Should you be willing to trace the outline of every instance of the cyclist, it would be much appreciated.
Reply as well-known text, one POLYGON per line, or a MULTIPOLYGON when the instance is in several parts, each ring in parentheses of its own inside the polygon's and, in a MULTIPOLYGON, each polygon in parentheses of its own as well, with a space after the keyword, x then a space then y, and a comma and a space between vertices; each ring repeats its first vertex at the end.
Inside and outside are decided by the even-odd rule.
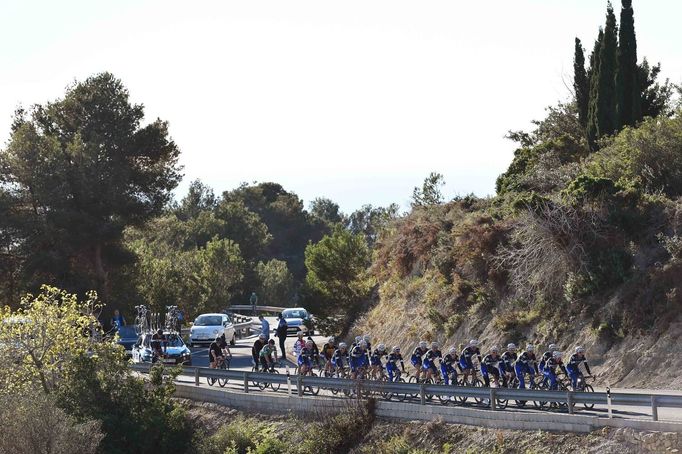
POLYGON ((368 366, 370 363, 370 357, 372 352, 371 345, 371 338, 369 334, 365 334, 363 337, 363 341, 364 340, 366 344, 366 349, 367 360, 366 362, 368 366))
POLYGON ((548 350, 544 352, 541 358, 539 364, 539 368, 541 372, 542 370, 543 372, 546 361, 551 358, 554 352, 554 351, 558 350, 558 346, 556 344, 552 343, 548 345, 548 350))
POLYGON ((439 348, 438 342, 432 342, 431 347, 426 353, 423 360, 422 368, 425 374, 425 381, 431 378, 435 375, 437 378, 438 374, 438 370, 435 363, 438 358, 439 361, 442 357, 442 354, 439 348))
POLYGON ((382 358, 388 356, 387 354, 385 345, 380 343, 374 351, 370 356, 370 372, 373 379, 379 378, 382 374, 384 367, 382 362, 382 358))
POLYGON ((442 358, 440 365, 441 372, 445 385, 450 385, 450 377, 453 377, 453 384, 457 384, 457 372, 455 366, 458 362, 459 358, 458 357, 456 348, 454 346, 449 349, 447 354, 442 358))
POLYGON ((402 355, 399 346, 394 346, 391 352, 388 356, 386 366, 387 374, 388 372, 389 381, 394 381, 394 372, 397 372, 396 378, 400 376, 400 371, 397 366, 398 361, 399 362, 403 373, 405 372, 405 368, 402 355))
POLYGON ((263 346, 259 353, 260 363, 263 369, 263 371, 274 370, 274 366, 276 361, 278 361, 276 348, 274 339, 269 339, 267 344, 263 346), (274 361, 272 357, 274 353, 274 361))
POLYGON ((165 348, 166 340, 162 329, 158 329, 152 336, 151 343, 153 354, 152 362, 156 362, 160 358, 163 356, 163 351, 165 348))
POLYGON ((358 345, 359 345, 360 341, 364 340, 363 339, 362 336, 357 336, 354 338, 354 342, 351 345, 351 350, 358 345))
POLYGON ((532 384, 536 369, 536 357, 534 351, 534 345, 528 344, 524 352, 521 353, 514 364, 515 373, 519 381, 519 389, 525 389, 525 375, 528 374, 532 384))
POLYGON ((499 354, 499 348, 496 346, 492 346, 489 354, 486 355, 481 362, 481 373, 484 379, 485 386, 490 388, 490 375, 493 375, 494 379, 494 383, 496 387, 499 387, 500 370, 499 363, 503 360, 499 354))
POLYGON ((225 337, 225 336, 224 332, 220 337, 220 346, 222 350, 223 356, 226 360, 231 359, 232 355, 225 337))
POLYGON ((499 366, 503 381, 503 386, 507 387, 509 381, 513 378, 514 374, 514 363, 517 359, 517 348, 514 343, 510 343, 507 345, 507 349, 501 356, 502 360, 499 366))
POLYGON ((562 352, 557 350, 553 352, 552 357, 546 361, 544 366, 543 373, 545 377, 550 383, 550 390, 558 390, 556 369, 558 366, 563 374, 568 374, 562 361, 562 352))
POLYGON ((579 346, 575 348, 575 353, 570 356, 566 369, 571 380, 572 385, 574 392, 577 387, 577 381, 579 377, 583 377, 582 371, 580 369, 580 363, 584 363, 586 371, 589 375, 592 375, 588 364, 585 355, 585 350, 583 347, 579 346))
POLYGON ((219 365, 220 361, 224 360, 221 345, 221 341, 220 337, 216 337, 215 341, 210 344, 209 349, 209 362, 210 360, 209 367, 211 368, 215 368, 219 365))
POLYGON ((342 373, 345 367, 349 366, 349 354, 347 349, 347 345, 345 342, 341 342, 338 349, 334 353, 331 360, 331 364, 336 368, 337 372, 342 373))
POLYGON ((470 373, 473 377, 475 374, 475 369, 472 360, 473 356, 477 357, 479 363, 481 363, 481 355, 479 347, 479 342, 475 339, 471 339, 467 347, 466 346, 462 351, 459 358, 459 366, 463 373, 465 381, 470 373))
POLYGON ((313 360, 314 352, 313 348, 314 344, 312 341, 308 340, 305 345, 301 350, 298 357, 299 375, 307 375, 309 371, 312 371, 312 364, 313 360))
POLYGON ((293 349, 293 353, 294 357, 298 358, 303 348, 305 348, 306 342, 303 337, 304 337, 304 333, 300 331, 297 334, 297 339, 294 343, 293 349))
POLYGON ((259 357, 261 349, 266 345, 266 338, 265 334, 261 333, 254 343, 252 347, 252 359, 256 372, 258 372, 260 362, 259 357))
POLYGON ((420 341, 417 347, 414 349, 410 359, 412 364, 416 369, 415 376, 418 382, 420 377, 422 366, 422 357, 426 354, 428 345, 426 341, 420 341))
POLYGON ((313 359, 317 367, 320 368, 320 354, 319 349, 317 345, 309 334, 306 344, 309 342, 312 342, 313 355, 313 359))
POLYGON ((333 366, 331 361, 337 348, 335 344, 335 339, 333 336, 328 338, 328 341, 323 345, 322 350, 322 355, 325 361, 324 371, 330 373, 332 372, 333 366))
POLYGON ((364 340, 360 340, 360 342, 351 350, 350 355, 350 360, 351 378, 353 379, 357 378, 358 372, 362 372, 362 370, 365 366, 366 352, 366 344, 364 340))

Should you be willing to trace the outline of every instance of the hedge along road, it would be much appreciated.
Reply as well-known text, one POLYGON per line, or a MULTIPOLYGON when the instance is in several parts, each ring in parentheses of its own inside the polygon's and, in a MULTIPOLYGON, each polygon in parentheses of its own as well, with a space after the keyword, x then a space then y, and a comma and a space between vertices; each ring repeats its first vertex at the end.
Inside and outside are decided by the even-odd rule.
MULTIPOLYGON (((236 341, 236 345, 230 348, 233 355, 230 370, 252 371, 251 348, 258 335, 253 335, 236 341)), ((651 420, 651 407, 621 406, 612 406, 613 416, 618 418, 651 420)), ((292 392, 296 393, 296 382, 294 374, 295 362, 291 353, 297 336, 289 336, 286 343, 289 371, 292 375, 292 392)), ((658 408, 659 421, 669 421, 682 422, 682 409, 658 408)), ((208 367, 208 351, 207 347, 192 349, 193 366, 202 367, 208 367)), ((581 414, 602 417, 606 417, 608 412, 606 406, 596 405, 592 410, 588 410, 578 403, 575 407, 576 414, 581 414)), ((631 392, 635 393, 682 395, 682 391, 677 391, 642 389, 618 389, 612 388, 612 392, 627 393, 631 392)), ((505 411, 524 412, 534 412, 543 410, 536 410, 531 403, 523 408, 517 408, 511 401, 505 411)), ((230 380, 224 390, 229 391, 243 391, 243 381, 230 380)), ((191 384, 195 383, 194 375, 182 375, 177 378, 179 382, 191 384)), ((335 396, 328 390, 320 390, 320 396, 344 398, 342 392, 335 396)), ((312 337, 320 348, 326 341, 327 337, 317 335, 312 337)), ((282 394, 287 392, 287 387, 283 385, 277 393, 282 394)), ((443 405, 435 398, 429 404, 436 405, 443 405)), ((209 387, 203 377, 200 382, 200 386, 209 387)), ((279 367, 280 374, 286 374, 286 367, 279 367)), ((419 398, 410 400, 415 404, 419 404, 419 398)), ((257 388, 251 387, 249 391, 260 392, 257 388)), ((272 393, 273 391, 268 388, 263 393, 272 393)), ((220 389, 217 384, 212 388, 220 389)), ((603 389, 596 389, 596 391, 606 391, 603 389)), ((411 366, 407 365, 408 372, 411 366)), ((470 405, 476 406, 471 401, 470 405)), ((554 414, 558 410, 552 410, 554 414)))

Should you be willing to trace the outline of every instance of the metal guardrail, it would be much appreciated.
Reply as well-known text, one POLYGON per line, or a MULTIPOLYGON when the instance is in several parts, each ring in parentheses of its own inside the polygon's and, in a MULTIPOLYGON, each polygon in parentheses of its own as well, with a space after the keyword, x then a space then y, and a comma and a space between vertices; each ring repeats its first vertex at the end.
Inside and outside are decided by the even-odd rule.
MULTIPOLYGON (((256 311, 272 312, 276 312, 278 313, 288 308, 283 307, 271 306, 257 305, 255 306, 256 311)), ((251 305, 233 305, 227 308, 227 309, 231 311, 251 311, 255 308, 251 305)))
MULTIPOLYGON (((497 403, 501 400, 535 402, 547 402, 565 404, 569 413, 573 415, 573 407, 577 404, 585 404, 651 407, 653 420, 658 421, 658 408, 682 408, 682 396, 657 394, 558 391, 521 389, 451 386, 432 384, 401 383, 369 380, 318 377, 228 370, 199 367, 183 367, 183 374, 195 376, 195 383, 198 387, 201 378, 229 379, 243 384, 243 390, 248 393, 254 383, 268 383, 287 384, 295 387, 299 396, 303 395, 306 388, 312 387, 316 388, 352 392, 359 397, 368 392, 397 395, 418 396, 420 404, 424 405, 429 400, 426 396, 444 396, 448 397, 474 399, 481 401, 492 410, 499 410, 497 403)), ((151 364, 134 364, 130 367, 137 372, 147 373, 151 369, 151 364)))

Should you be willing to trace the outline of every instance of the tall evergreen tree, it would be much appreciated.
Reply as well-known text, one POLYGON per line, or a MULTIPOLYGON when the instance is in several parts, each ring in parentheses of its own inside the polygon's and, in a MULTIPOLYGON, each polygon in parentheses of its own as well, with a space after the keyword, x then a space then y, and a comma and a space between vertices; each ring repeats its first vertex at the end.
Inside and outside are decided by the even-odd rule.
POLYGON ((587 121, 589 97, 589 82, 585 66, 584 50, 581 43, 580 39, 576 37, 575 42, 574 67, 574 88, 576 101, 578 108, 578 114, 580 123, 583 127, 587 127, 587 121))
POLYGON ((638 74, 636 37, 634 26, 634 17, 632 5, 632 0, 622 0, 622 7, 620 15, 619 43, 617 55, 618 59, 618 73, 617 77, 619 122, 622 126, 633 125, 642 118, 641 95, 637 78, 638 74))
POLYGON ((588 101, 587 132, 589 145, 592 150, 596 150, 596 143, 598 136, 597 114, 596 103, 599 76, 600 56, 600 51, 604 35, 602 28, 600 26, 598 37, 594 44, 593 50, 590 57, 590 67, 587 74, 590 86, 588 101))
POLYGON ((599 66, 593 69, 590 93, 590 104, 592 125, 588 125, 588 130, 591 129, 590 140, 590 145, 594 149, 596 141, 600 137, 612 134, 620 128, 617 108, 616 74, 617 70, 617 27, 616 20, 611 3, 609 2, 607 8, 606 22, 599 50, 599 66))

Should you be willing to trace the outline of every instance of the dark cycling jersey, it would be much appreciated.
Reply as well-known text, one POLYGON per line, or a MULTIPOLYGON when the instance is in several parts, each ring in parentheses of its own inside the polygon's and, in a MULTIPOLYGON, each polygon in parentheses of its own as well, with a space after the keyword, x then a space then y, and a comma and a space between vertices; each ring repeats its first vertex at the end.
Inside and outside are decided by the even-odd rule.
POLYGON ((386 364, 388 368, 389 364, 392 367, 397 367, 397 363, 400 362, 402 368, 404 371, 404 366, 403 359, 402 355, 399 353, 395 353, 391 352, 387 357, 387 362, 386 364))
POLYGON ((330 361, 333 355, 336 350, 336 346, 333 344, 328 342, 323 345, 322 349, 322 353, 326 360, 330 361))
POLYGON ((342 351, 341 349, 337 349, 334 353, 331 360, 333 365, 337 367, 344 367, 348 365, 348 361, 349 355, 347 350, 342 351))
POLYGON ((539 365, 540 369, 544 369, 545 364, 547 361, 549 359, 553 357, 553 351, 549 350, 545 352, 542 354, 539 365))
POLYGON ((382 366, 382 358, 388 356, 386 352, 379 352, 376 350, 371 354, 370 359, 370 364, 373 366, 382 366))
POLYGON ((534 366, 536 362, 536 357, 534 353, 525 351, 520 354, 516 360, 515 364, 518 365, 528 366, 532 368, 534 368, 534 366))
POLYGON ((252 358, 256 361, 258 360, 261 349, 267 344, 259 339, 257 339, 254 343, 252 347, 252 358))
POLYGON ((440 350, 436 350, 430 349, 426 352, 424 359, 424 363, 423 364, 424 368, 435 368, 435 360, 441 358, 442 354, 440 350))
POLYGON ((214 341, 210 344, 209 349, 209 360, 210 362, 214 362, 215 358, 222 356, 222 349, 219 343, 218 343, 214 341))
POLYGON ((556 367, 559 367, 561 371, 565 374, 567 374, 567 372, 562 360, 557 358, 551 357, 545 363, 544 371, 550 371, 554 373, 556 372, 556 367))
POLYGON ((567 366, 566 364, 567 369, 572 370, 579 371, 579 365, 581 362, 584 363, 586 371, 591 375, 591 373, 585 356, 579 357, 578 354, 573 354, 569 359, 567 366))
POLYGON ((422 357, 426 354, 427 350, 428 349, 423 349, 419 346, 414 349, 412 354, 411 357, 411 362, 414 364, 421 364, 422 360, 422 357))
POLYGON ((504 370, 508 371, 512 371, 513 369, 513 365, 517 359, 518 356, 516 352, 506 351, 501 356, 502 360, 502 364, 504 368, 504 370))
POLYGON ((457 363, 459 359, 457 355, 448 353, 442 359, 442 364, 443 364, 449 367, 453 367, 457 363))

